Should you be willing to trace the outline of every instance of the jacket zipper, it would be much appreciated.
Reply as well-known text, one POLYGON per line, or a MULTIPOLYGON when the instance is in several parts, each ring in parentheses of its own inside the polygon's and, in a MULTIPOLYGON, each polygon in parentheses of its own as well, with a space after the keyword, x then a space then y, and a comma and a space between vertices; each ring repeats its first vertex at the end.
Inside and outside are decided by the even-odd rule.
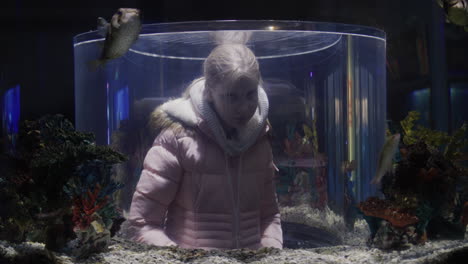
MULTIPOLYGON (((225 154, 225 156, 226 162, 228 175, 228 180, 230 184, 232 196, 231 197, 233 207, 233 211, 234 219, 233 218, 234 226, 234 236, 233 238, 235 243, 235 248, 239 248, 239 241, 238 237, 239 227, 239 219, 238 204, 236 201, 236 193, 237 195, 237 202, 238 200, 238 194, 239 190, 237 190, 235 194, 234 189, 234 187, 233 178, 230 172, 231 170, 229 164, 234 162, 225 154)), ((239 188, 239 169, 237 169, 237 185, 239 188)))
POLYGON ((236 192, 233 198, 237 198, 233 201, 235 201, 234 211, 235 215, 235 234, 236 248, 239 248, 239 189, 240 175, 239 170, 240 162, 240 158, 239 156, 239 161, 237 165, 236 176, 236 186, 237 184, 236 192))
POLYGON ((240 223, 239 214, 240 216, 239 209, 240 205, 239 204, 239 190, 240 184, 241 172, 240 174, 242 168, 241 167, 242 162, 241 161, 242 156, 240 153, 237 167, 237 178, 236 176, 237 181, 236 196, 236 205, 234 209, 236 214, 235 223, 236 223, 235 228, 236 226, 235 234, 236 244, 236 248, 239 248, 239 243, 240 245, 239 238, 239 227, 240 223))

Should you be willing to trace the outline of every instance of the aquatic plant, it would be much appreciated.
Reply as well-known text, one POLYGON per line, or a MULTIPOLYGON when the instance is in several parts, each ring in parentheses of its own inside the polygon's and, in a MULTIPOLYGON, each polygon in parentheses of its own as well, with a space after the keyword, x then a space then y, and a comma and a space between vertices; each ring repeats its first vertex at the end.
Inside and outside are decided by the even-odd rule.
POLYGON ((410 111, 407 117, 400 122, 401 126, 403 130, 403 143, 407 145, 415 144, 420 140, 431 146, 438 146, 446 144, 449 140, 449 136, 444 132, 431 130, 427 128, 420 125, 416 126, 415 122, 420 119, 420 113, 416 111, 410 111))
POLYGON ((5 152, 0 154, 0 194, 3 203, 0 212, 0 238, 8 241, 19 242, 28 240, 46 243, 46 248, 60 251, 66 241, 77 237, 73 230, 86 228, 96 218, 104 218, 103 221, 112 223, 116 208, 112 206, 112 194, 122 186, 113 180, 111 169, 113 165, 121 162, 125 159, 123 155, 105 146, 98 146, 94 144, 94 138, 93 134, 75 131, 72 124, 61 115, 49 115, 34 121, 26 121, 22 123, 18 137, 17 148, 12 152, 5 152), (15 239, 8 235, 8 230, 16 230, 15 239), (105 207, 107 212, 102 216, 98 215, 105 207))
POLYGON ((416 111, 410 111, 407 117, 400 122, 401 127, 403 131, 403 143, 406 145, 411 145, 421 141, 431 147, 440 149, 445 148, 443 152, 445 157, 448 159, 453 160, 457 158, 463 154, 462 150, 468 147, 467 131, 468 125, 465 123, 450 136, 444 132, 429 129, 420 125, 416 126, 415 124, 420 117, 420 113, 416 111))
POLYGON ((468 126, 468 124, 464 123, 460 128, 456 130, 450 138, 444 151, 444 156, 451 160, 454 160, 458 158, 463 155, 463 154, 462 150, 468 147, 468 139, 466 138, 468 126))

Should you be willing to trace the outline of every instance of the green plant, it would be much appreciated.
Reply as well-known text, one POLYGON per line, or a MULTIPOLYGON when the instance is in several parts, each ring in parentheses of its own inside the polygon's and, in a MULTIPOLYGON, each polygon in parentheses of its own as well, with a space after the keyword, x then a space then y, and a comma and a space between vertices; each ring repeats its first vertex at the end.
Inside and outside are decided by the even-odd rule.
POLYGON ((462 150, 466 148, 468 145, 468 140, 466 137, 468 125, 465 122, 461 127, 454 132, 447 145, 444 151, 444 156, 451 160, 457 159, 458 158, 463 154, 462 150))
POLYGON ((466 123, 465 123, 450 136, 445 132, 433 130, 419 125, 415 125, 416 121, 420 119, 420 113, 416 111, 410 111, 405 119, 400 122, 403 132, 403 143, 406 145, 411 145, 421 141, 432 148, 436 148, 441 150, 444 149, 443 153, 446 158, 450 160, 456 159, 463 154, 462 150, 468 147, 467 131, 468 127, 466 123))

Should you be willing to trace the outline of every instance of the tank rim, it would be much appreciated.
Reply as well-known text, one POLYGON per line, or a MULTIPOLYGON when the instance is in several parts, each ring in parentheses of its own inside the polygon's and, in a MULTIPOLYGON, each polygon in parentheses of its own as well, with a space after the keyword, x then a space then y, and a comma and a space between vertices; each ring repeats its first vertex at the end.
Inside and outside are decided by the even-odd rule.
MULTIPOLYGON (((192 21, 180 21, 143 24, 142 29, 140 34, 153 34, 157 33, 210 31, 221 30, 260 30, 283 31, 309 31, 337 33, 345 35, 351 35, 365 37, 369 37, 386 41, 386 34, 383 30, 373 27, 361 25, 340 23, 331 22, 315 21, 287 20, 196 20, 192 21)), ((81 33, 73 37, 74 45, 91 39, 104 38, 100 35, 98 30, 92 30, 87 32, 81 33)))

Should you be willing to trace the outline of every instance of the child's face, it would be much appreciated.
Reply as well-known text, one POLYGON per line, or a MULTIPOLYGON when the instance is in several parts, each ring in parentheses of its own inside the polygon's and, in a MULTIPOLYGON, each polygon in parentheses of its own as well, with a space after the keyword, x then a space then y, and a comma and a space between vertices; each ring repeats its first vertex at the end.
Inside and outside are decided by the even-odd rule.
POLYGON ((212 97, 215 108, 224 125, 230 128, 237 128, 241 127, 247 123, 255 113, 258 103, 258 82, 247 79, 241 79, 229 87, 220 85, 212 90, 212 97))

